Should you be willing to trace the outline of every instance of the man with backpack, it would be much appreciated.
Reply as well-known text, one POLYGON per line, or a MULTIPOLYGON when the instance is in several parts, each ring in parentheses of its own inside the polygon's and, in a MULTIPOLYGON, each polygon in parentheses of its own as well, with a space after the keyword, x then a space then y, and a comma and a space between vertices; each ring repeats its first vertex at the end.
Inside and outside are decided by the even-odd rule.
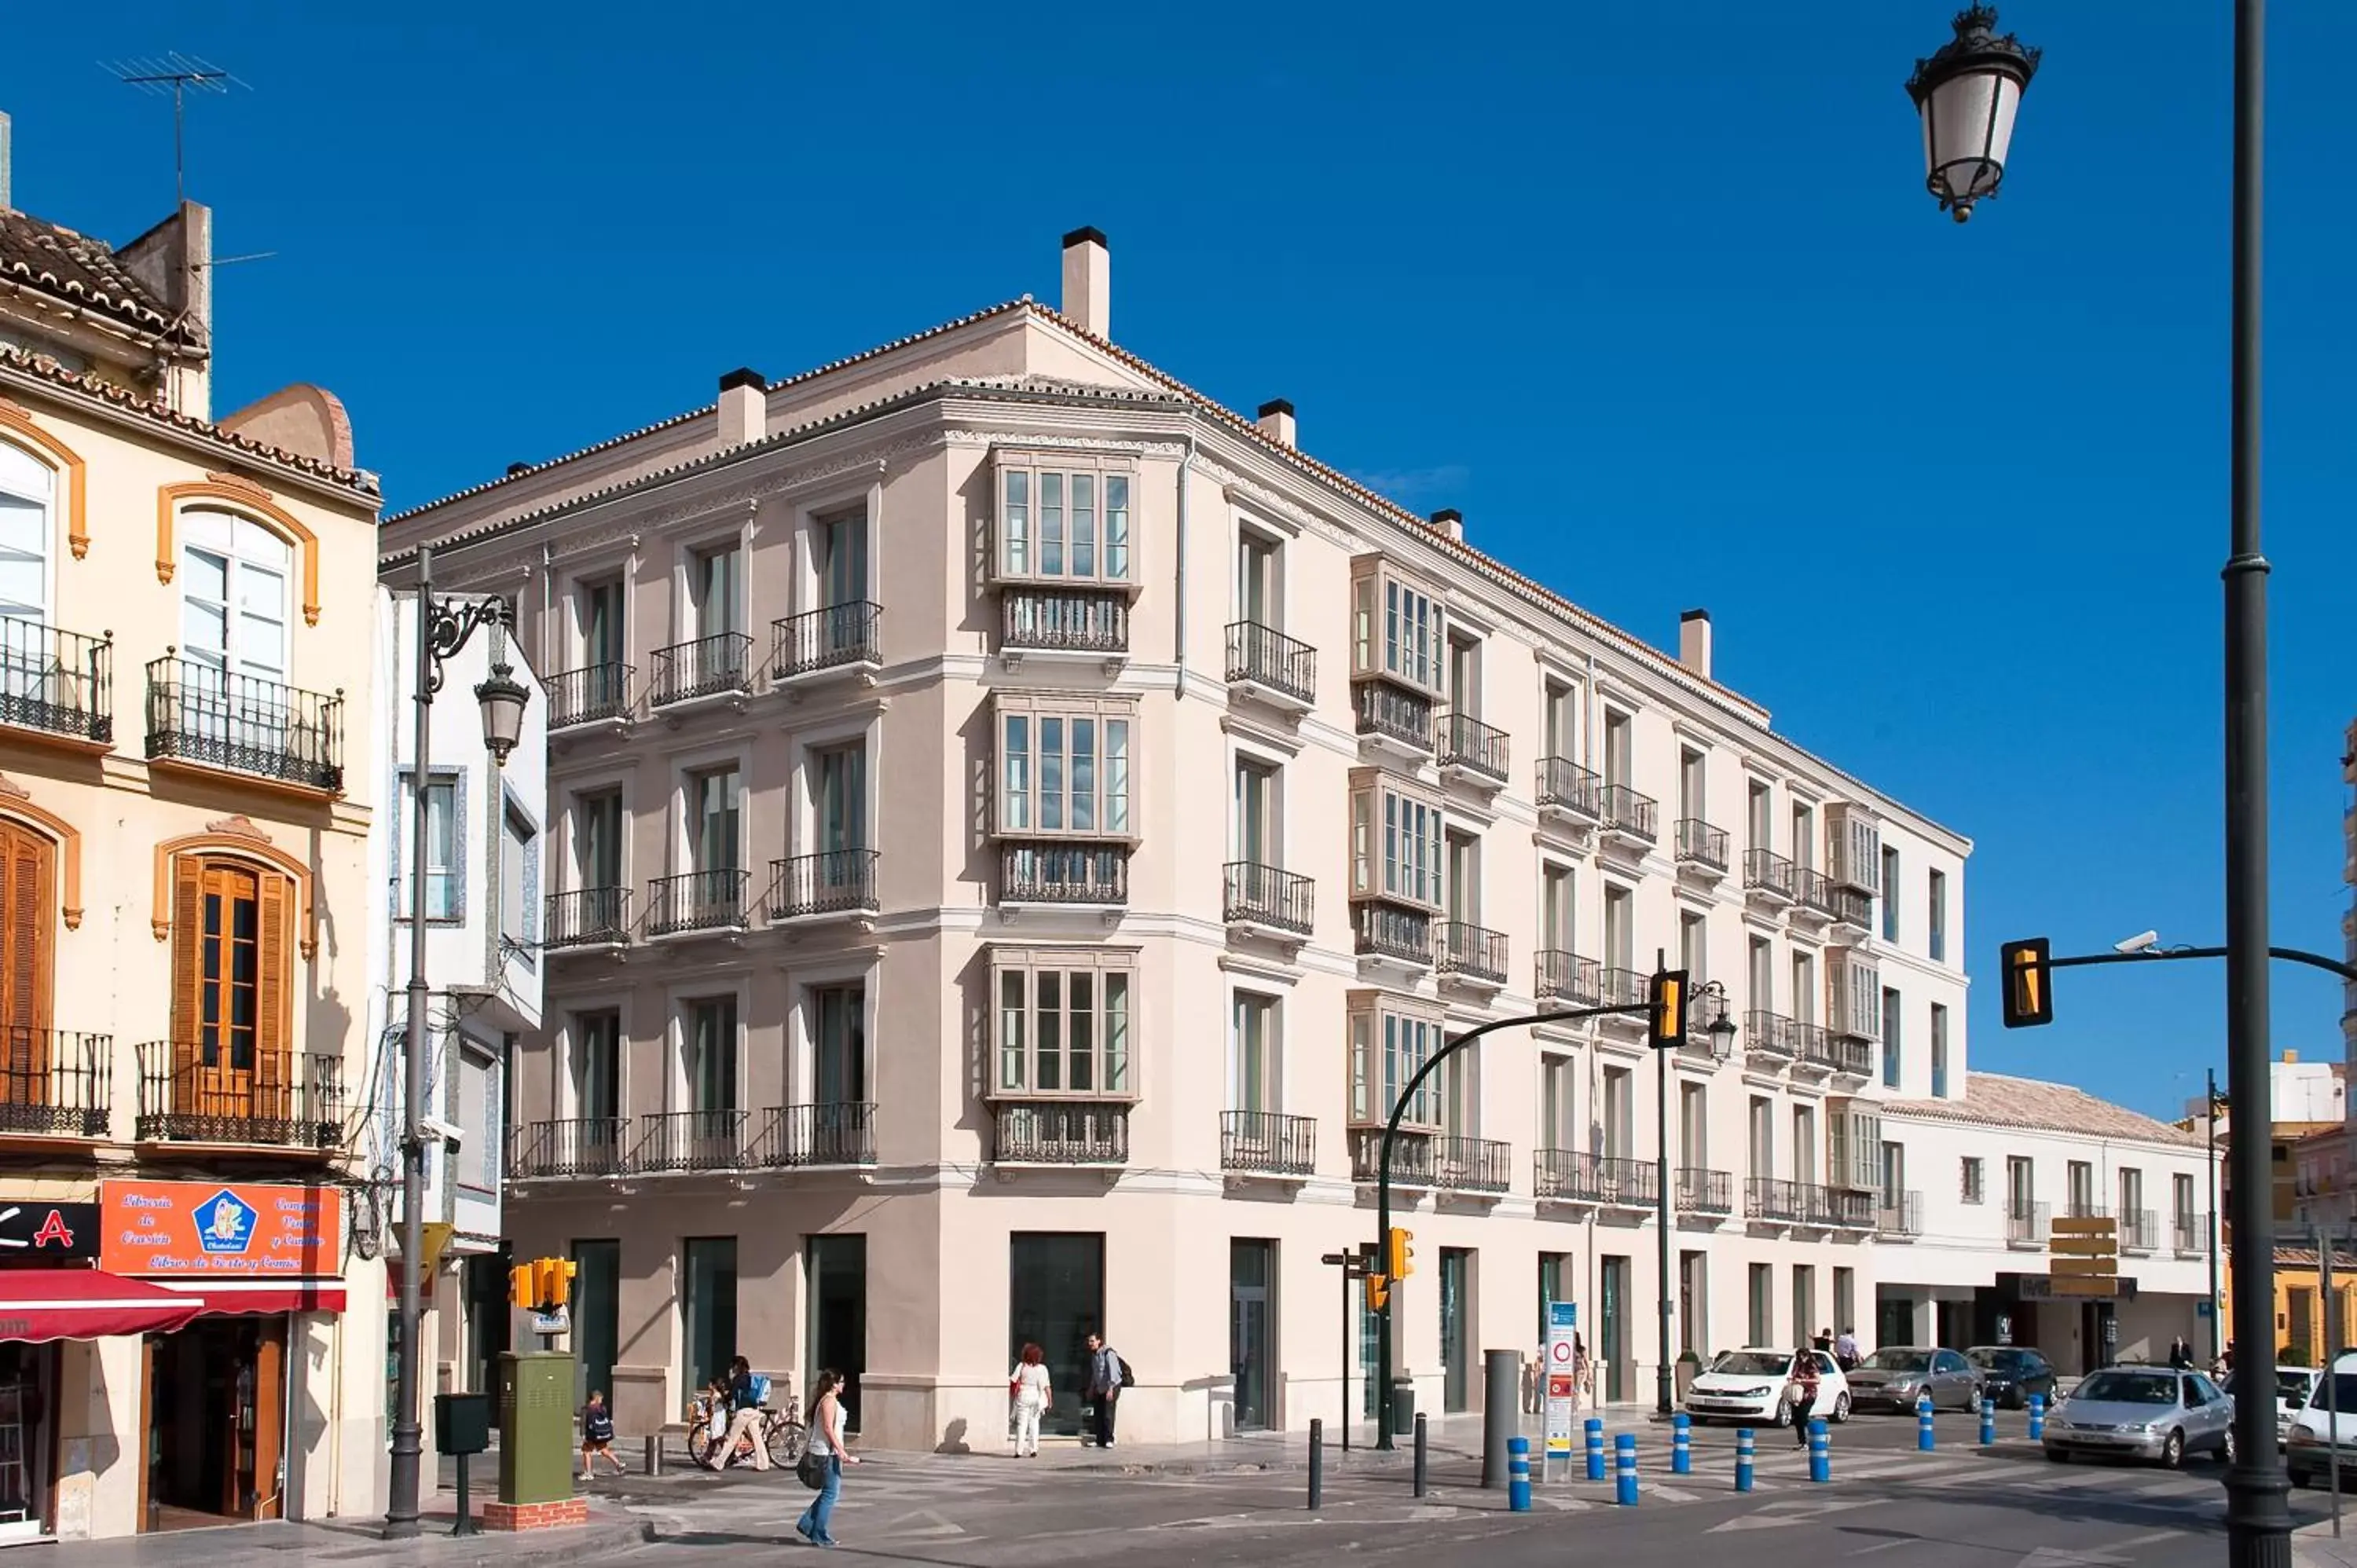
POLYGON ((1111 1448, 1114 1443, 1115 1405, 1122 1391, 1132 1380, 1126 1364, 1099 1333, 1092 1332, 1084 1342, 1089 1354, 1089 1365, 1087 1394, 1092 1405, 1094 1443, 1101 1448, 1111 1448))
POLYGON ((720 1453, 720 1467, 725 1468, 741 1439, 751 1439, 753 1468, 762 1472, 771 1468, 762 1422, 770 1380, 752 1372, 748 1359, 740 1356, 731 1361, 727 1395, 732 1413, 720 1453))

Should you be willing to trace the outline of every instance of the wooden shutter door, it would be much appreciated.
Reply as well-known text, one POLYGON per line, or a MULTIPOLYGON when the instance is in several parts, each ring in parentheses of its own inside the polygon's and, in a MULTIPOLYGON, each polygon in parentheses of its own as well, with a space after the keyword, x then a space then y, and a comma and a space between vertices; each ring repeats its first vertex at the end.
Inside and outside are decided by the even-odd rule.
POLYGON ((16 823, 0 822, 0 1103, 36 1104, 46 1103, 53 961, 55 849, 48 840, 16 823))
POLYGON ((299 1115, 317 1120, 313 1108, 297 1105, 292 1049, 295 889, 290 878, 264 871, 257 877, 257 956, 255 1008, 256 1026, 253 1069, 255 1116, 291 1121, 299 1115))
POLYGON ((143 1114, 149 1111, 148 1096, 157 1112, 184 1116, 200 1113, 199 1085, 203 1024, 204 883, 206 863, 200 856, 182 855, 174 859, 170 918, 172 936, 172 990, 171 1031, 167 1059, 142 1062, 143 1114))

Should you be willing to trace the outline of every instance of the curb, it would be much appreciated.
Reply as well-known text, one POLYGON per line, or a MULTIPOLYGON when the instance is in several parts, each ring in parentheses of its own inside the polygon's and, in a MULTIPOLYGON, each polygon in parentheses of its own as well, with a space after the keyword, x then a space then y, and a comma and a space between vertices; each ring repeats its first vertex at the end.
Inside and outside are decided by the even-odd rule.
MULTIPOLYGON (((609 1555, 654 1541, 658 1537, 649 1521, 600 1509, 585 1526, 524 1532, 481 1532, 467 1537, 454 1537, 448 1532, 456 1515, 429 1515, 423 1520, 426 1532, 406 1543, 388 1543, 383 1557, 390 1562, 417 1556, 439 1564, 504 1564, 509 1568, 578 1561, 609 1555)), ((371 1530, 342 1530, 330 1526, 328 1530, 370 1542, 379 1539, 371 1530)))

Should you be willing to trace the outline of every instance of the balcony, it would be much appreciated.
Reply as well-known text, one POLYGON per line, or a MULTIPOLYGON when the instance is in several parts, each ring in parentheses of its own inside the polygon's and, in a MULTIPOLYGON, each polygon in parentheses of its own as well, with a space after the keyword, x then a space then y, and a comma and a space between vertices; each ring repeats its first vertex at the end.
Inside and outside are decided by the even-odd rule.
POLYGON ((1451 711, 1441 717, 1436 757, 1445 777, 1493 791, 1503 787, 1508 778, 1508 735, 1466 714, 1451 711))
POLYGON ((876 916, 880 910, 875 882, 879 852, 865 848, 847 848, 779 859, 770 862, 770 882, 765 901, 772 922, 816 921, 848 916, 876 916))
POLYGON ((1352 688, 1357 733, 1362 739, 1386 745, 1417 761, 1429 760, 1435 754, 1435 705, 1430 698, 1380 681, 1361 681, 1352 688))
POLYGON ((1796 917, 1819 924, 1830 922, 1836 917, 1839 906, 1835 885, 1824 875, 1807 867, 1795 865, 1792 873, 1795 899, 1792 911, 1796 917))
POLYGON ((2048 1244, 2050 1232, 2051 1204, 2024 1200, 2012 1200, 2006 1206, 2007 1244, 2015 1249, 2042 1249, 2048 1244))
POLYGON ((1261 1112, 1230 1111, 1220 1113, 1221 1170, 1229 1173, 1254 1176, 1308 1176, 1315 1172, 1315 1119, 1261 1112))
POLYGON ((748 1119, 746 1112, 732 1109, 705 1109, 642 1114, 639 1137, 628 1165, 633 1175, 726 1171, 739 1169, 745 1163, 745 1131, 748 1119))
POLYGON ((870 1166, 877 1163, 874 1131, 876 1105, 866 1102, 820 1102, 772 1108, 747 1147, 745 1164, 751 1168, 776 1169, 870 1166))
POLYGON ((603 725, 619 729, 629 723, 630 705, 630 687, 635 669, 630 664, 608 661, 560 672, 547 683, 547 727, 551 733, 593 725, 603 725))
POLYGON ((650 656, 649 703, 658 709, 714 703, 741 703, 751 692, 753 638, 746 633, 722 632, 659 649, 650 656))
POLYGON ((1787 858, 1768 850, 1756 848, 1746 851, 1743 866, 1743 885, 1747 898, 1766 908, 1780 908, 1788 907, 1796 901, 1798 894, 1796 866, 1787 858))
POLYGON ((1029 652, 1094 657, 1115 668, 1128 654, 1130 643, 1130 597, 1116 591, 1009 586, 1002 590, 1002 659, 1011 666, 1017 665, 1029 652))
POLYGON ((1854 1033, 1846 1033, 1812 1025, 1795 1025, 1795 1058, 1801 1066, 1821 1072, 1847 1077, 1865 1078, 1872 1074, 1874 1044, 1854 1033))
POLYGON ((139 1080, 135 1134, 137 1141, 264 1148, 311 1153, 338 1149, 343 1143, 342 1058, 333 1055, 247 1055, 240 1067, 236 1052, 252 1050, 218 1039, 202 1045, 192 1041, 155 1041, 137 1046, 139 1080), (204 1062, 209 1048, 216 1065, 204 1062))
POLYGON ((746 897, 749 873, 734 868, 690 872, 655 879, 651 884, 651 904, 646 933, 651 940, 743 931, 746 922, 746 897))
POLYGON ((1226 627, 1226 678, 1232 698, 1255 700, 1286 711, 1308 712, 1316 703, 1316 651, 1312 647, 1260 623, 1242 619, 1226 627))
POLYGON ((1131 850, 1130 845, 1076 842, 1027 841, 1002 843, 999 897, 1001 906, 1077 906, 1118 909, 1128 902, 1127 875, 1131 850))
MULTIPOLYGON (((1394 1140, 1391 1176, 1393 1186, 1429 1188, 1436 1185, 1434 1148, 1437 1134, 1426 1129, 1403 1128, 1394 1140)), ((1350 1130, 1349 1138, 1354 1183, 1377 1184, 1383 1136, 1380 1127, 1361 1127, 1350 1130)))
POLYGON ((1731 1174, 1724 1171, 1696 1167, 1678 1167, 1675 1171, 1674 1202, 1677 1212, 1722 1217, 1732 1213, 1731 1174))
POLYGON ((626 1121, 618 1116, 533 1121, 519 1124, 511 1132, 506 1174, 514 1180, 616 1176, 626 1172, 626 1121))
POLYGON ((1813 1228, 1865 1231, 1872 1229, 1875 1223, 1874 1196, 1871 1192, 1837 1188, 1817 1184, 1800 1184, 1803 1223, 1813 1228))
POLYGON ((1360 903, 1352 908, 1355 951, 1362 957, 1378 959, 1421 971, 1431 968, 1436 957, 1433 918, 1427 913, 1379 903, 1360 903))
POLYGON ((604 886, 550 894, 545 900, 545 947, 551 950, 616 948, 627 945, 630 936, 631 889, 619 886, 604 886))
POLYGON ((1233 861, 1223 866, 1222 919, 1232 932, 1306 939, 1313 931, 1315 880, 1256 861, 1233 861))
POLYGON ((2173 1217, 2171 1228, 2171 1245, 2173 1252, 2179 1257, 2200 1256, 2206 1252, 2209 1245, 2208 1226, 2206 1219, 2201 1216, 2187 1214, 2173 1217))
POLYGON ((1073 1101, 997 1104, 994 1112, 994 1163, 998 1165, 1119 1165, 1128 1161, 1128 1103, 1073 1101))
POLYGON ((1853 887, 1828 880, 1826 886, 1826 898, 1834 929, 1832 940, 1838 945, 1854 946, 1863 942, 1873 930, 1873 900, 1871 896, 1853 887))
POLYGON ((1831 1073, 1835 1056, 1831 1036, 1824 1026, 1810 1021, 1794 1019, 1791 1021, 1788 1033, 1792 1047, 1792 1057, 1796 1067, 1820 1073, 1831 1073))
POLYGON ((1922 1234, 1921 1196, 1919 1190, 1884 1195, 1876 1207, 1875 1231, 1879 1238, 1895 1240, 1911 1240, 1922 1234))
POLYGON ((2124 1209, 2120 1212, 2117 1228, 2117 1245, 2121 1252, 2131 1254, 2150 1254, 2158 1251, 2159 1231, 2158 1212, 2150 1209, 2124 1209))
MULTIPOLYGON (((1650 1003, 1651 976, 1633 969, 1609 966, 1599 971, 1598 1007, 1642 1009, 1650 1003)), ((1650 1027, 1650 1020, 1644 1011, 1611 1013, 1598 1016, 1598 1026, 1609 1031, 1643 1035, 1650 1027)))
POLYGON ((0 725, 92 750, 113 746, 112 637, 95 639, 26 620, 0 620, 0 725))
POLYGON ((1743 1036, 1747 1058, 1771 1070, 1793 1058, 1798 1047, 1793 1020, 1782 1015, 1762 1010, 1753 1010, 1745 1015, 1743 1036))
POLYGON ((111 1128, 111 1071, 113 1044, 112 1036, 10 1026, 0 1032, 0 1133, 73 1140, 107 1138, 111 1128))
POLYGON ((1658 838, 1658 801, 1625 784, 1606 784, 1599 790, 1600 822, 1607 836, 1625 848, 1641 852, 1652 846, 1658 838))
POLYGON ((1542 824, 1568 828, 1581 835, 1601 820, 1601 780, 1596 773, 1562 757, 1543 757, 1536 766, 1535 798, 1542 824))
POLYGON ((1805 1202, 1802 1184, 1788 1180, 1753 1176, 1746 1178, 1745 1214, 1746 1220, 1770 1225, 1795 1225, 1803 1222, 1805 1215, 1805 1202))
POLYGON ((146 755, 151 762, 165 765, 187 764, 239 773, 307 790, 340 794, 342 784, 343 697, 312 693, 254 677, 232 674, 198 660, 166 656, 146 664, 146 755))
POLYGON ((1438 977, 1493 990, 1504 987, 1507 981, 1507 939, 1503 933, 1459 921, 1442 921, 1435 926, 1435 965, 1438 977))
POLYGON ((1660 1193, 1658 1167, 1651 1162, 1559 1149, 1540 1149, 1534 1153, 1534 1191, 1540 1200, 1631 1209, 1650 1209, 1658 1207, 1660 1193))
POLYGON ((1699 818, 1680 818, 1674 825, 1674 855, 1679 873, 1713 885, 1724 877, 1729 868, 1729 844, 1727 832, 1699 818))
POLYGON ((1510 1186, 1511 1145, 1500 1141, 1442 1134, 1432 1141, 1434 1187, 1444 1191, 1503 1194, 1510 1186))
POLYGON ((800 687, 837 676, 870 679, 881 666, 879 639, 880 605, 864 600, 831 605, 772 621, 771 677, 776 684, 800 687))
POLYGON ((1541 1001, 1553 1001, 1571 1009, 1599 1005, 1602 993, 1602 970, 1598 961, 1564 950, 1543 950, 1535 955, 1534 995, 1541 1001))

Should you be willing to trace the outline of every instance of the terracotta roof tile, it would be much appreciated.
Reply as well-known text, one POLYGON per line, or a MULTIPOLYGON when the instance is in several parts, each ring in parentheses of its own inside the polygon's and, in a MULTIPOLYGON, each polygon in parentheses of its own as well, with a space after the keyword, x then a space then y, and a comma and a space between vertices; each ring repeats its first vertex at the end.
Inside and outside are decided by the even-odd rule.
POLYGON ((178 325, 172 314, 123 265, 109 244, 16 209, 0 209, 0 277, 158 335, 173 334, 178 325))
POLYGON ((2194 1148, 2203 1147, 2206 1138, 2097 1098, 2069 1085, 1971 1070, 1962 1100, 1897 1100, 1882 1102, 1882 1113, 1947 1122, 2018 1127, 2194 1148))

